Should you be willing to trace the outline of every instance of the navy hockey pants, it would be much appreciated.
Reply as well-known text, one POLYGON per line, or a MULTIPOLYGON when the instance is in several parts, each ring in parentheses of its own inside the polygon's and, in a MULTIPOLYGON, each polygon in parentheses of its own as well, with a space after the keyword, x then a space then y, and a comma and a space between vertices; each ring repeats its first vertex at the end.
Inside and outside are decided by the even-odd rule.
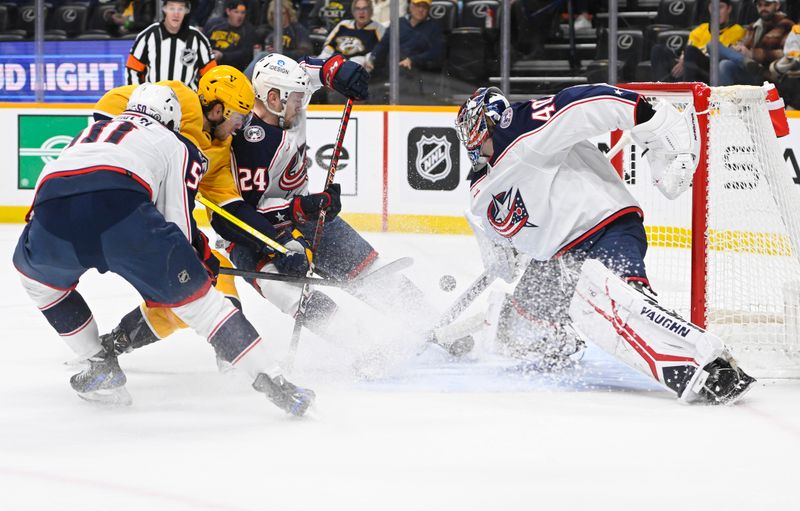
POLYGON ((578 272, 583 261, 590 258, 599 260, 623 279, 630 281, 639 281, 649 285, 645 270, 644 257, 647 250, 647 241, 642 219, 636 214, 630 214, 619 218, 594 234, 562 256, 562 260, 532 261, 526 269, 513 293, 513 305, 519 314, 557 324, 565 324, 569 322, 569 305, 576 283, 564 278, 560 267, 562 263, 572 270, 578 272))
POLYGON ((20 272, 32 279, 57 289, 69 289, 76 286, 80 277, 89 269, 94 268, 103 273, 110 271, 121 276, 135 288, 150 306, 174 307, 190 302, 206 293, 211 284, 210 278, 185 235, 174 223, 167 222, 145 193, 127 190, 106 190, 52 199, 35 205, 33 218, 25 227, 16 247, 13 258, 14 264, 20 272))

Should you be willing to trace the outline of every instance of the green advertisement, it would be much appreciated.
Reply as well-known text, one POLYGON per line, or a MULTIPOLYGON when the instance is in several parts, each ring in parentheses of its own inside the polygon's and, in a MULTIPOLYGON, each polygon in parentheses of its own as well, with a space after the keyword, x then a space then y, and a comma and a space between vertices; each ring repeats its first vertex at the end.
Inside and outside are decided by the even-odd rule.
POLYGON ((85 115, 18 115, 18 189, 33 189, 40 173, 46 163, 56 159, 63 148, 69 144, 76 134, 88 126, 91 118, 85 115))

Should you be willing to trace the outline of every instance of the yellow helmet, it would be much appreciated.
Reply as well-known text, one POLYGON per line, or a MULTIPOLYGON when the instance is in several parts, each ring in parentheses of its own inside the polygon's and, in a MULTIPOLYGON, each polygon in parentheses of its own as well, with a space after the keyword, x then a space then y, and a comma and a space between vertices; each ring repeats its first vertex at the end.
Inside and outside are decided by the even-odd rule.
POLYGON ((201 104, 205 107, 211 106, 214 102, 218 101, 224 105, 224 117, 228 119, 233 112, 237 112, 245 116, 249 114, 255 104, 255 94, 251 83, 243 73, 234 67, 226 65, 220 65, 212 68, 199 79, 198 94, 201 104))

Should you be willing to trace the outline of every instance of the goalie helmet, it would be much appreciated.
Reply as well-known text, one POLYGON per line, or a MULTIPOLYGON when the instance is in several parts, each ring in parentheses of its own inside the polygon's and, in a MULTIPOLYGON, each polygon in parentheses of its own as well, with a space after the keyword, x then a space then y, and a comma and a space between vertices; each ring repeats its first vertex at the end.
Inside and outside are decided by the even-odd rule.
POLYGON ((268 111, 282 119, 285 113, 288 100, 291 93, 301 93, 303 108, 307 105, 313 92, 311 84, 311 78, 303 67, 289 57, 276 53, 271 53, 259 60, 254 67, 252 80, 255 91, 255 96, 264 103, 268 111), (282 107, 281 111, 274 111, 267 102, 268 94, 273 89, 277 90, 282 107))
POLYGON ((469 152, 478 150, 489 134, 489 130, 499 123, 504 111, 511 105, 500 89, 493 87, 483 87, 476 90, 461 107, 456 118, 456 127, 459 139, 469 152))
POLYGON ((127 111, 132 111, 148 115, 171 130, 178 132, 180 129, 180 123, 182 115, 180 104, 176 94, 169 86, 153 84, 154 83, 144 83, 136 88, 131 95, 126 108, 127 111))
POLYGON ((207 108, 218 102, 224 106, 223 117, 228 120, 234 112, 240 114, 244 117, 249 115, 255 103, 255 97, 252 85, 245 75, 234 67, 226 65, 220 65, 212 68, 201 77, 198 86, 198 94, 202 107, 207 108))

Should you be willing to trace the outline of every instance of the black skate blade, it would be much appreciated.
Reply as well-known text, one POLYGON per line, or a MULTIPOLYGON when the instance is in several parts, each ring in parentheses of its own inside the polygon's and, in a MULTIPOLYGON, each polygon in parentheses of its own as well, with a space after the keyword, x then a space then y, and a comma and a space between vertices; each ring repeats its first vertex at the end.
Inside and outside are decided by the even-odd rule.
POLYGON ((86 401, 109 407, 120 406, 130 406, 132 403, 132 397, 124 386, 111 389, 106 389, 88 392, 77 392, 78 396, 86 401))

